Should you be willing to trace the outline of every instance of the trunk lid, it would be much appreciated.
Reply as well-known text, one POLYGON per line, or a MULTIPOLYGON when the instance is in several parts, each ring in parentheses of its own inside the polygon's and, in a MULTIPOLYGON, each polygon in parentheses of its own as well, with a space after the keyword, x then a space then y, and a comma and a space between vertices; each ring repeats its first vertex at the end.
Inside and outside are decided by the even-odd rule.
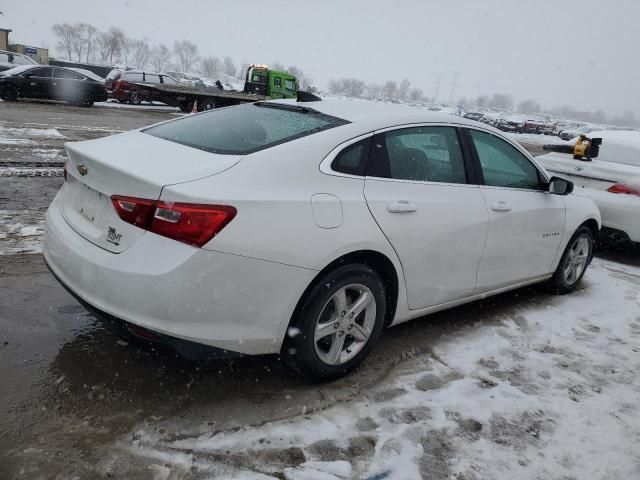
POLYGON ((111 195, 120 195, 157 200, 164 186, 194 180, 221 172, 235 165, 242 157, 233 155, 219 155, 195 149, 135 131, 95 140, 67 144, 67 176, 62 203, 62 213, 68 224, 79 234, 89 241, 113 253, 120 253, 133 245, 146 231, 121 220, 111 202, 111 195))

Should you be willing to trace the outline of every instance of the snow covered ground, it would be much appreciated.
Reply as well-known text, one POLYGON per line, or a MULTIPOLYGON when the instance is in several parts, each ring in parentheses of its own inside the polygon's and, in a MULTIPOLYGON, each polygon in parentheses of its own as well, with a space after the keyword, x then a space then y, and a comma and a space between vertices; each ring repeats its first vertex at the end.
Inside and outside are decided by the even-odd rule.
MULTIPOLYGON (((230 430, 216 430, 205 422, 199 427, 185 430, 179 417, 139 426, 137 430, 121 438, 106 457, 102 467, 108 471, 120 464, 141 463, 158 478, 277 479, 446 479, 640 479, 640 269, 596 258, 586 275, 584 287, 573 294, 554 298, 542 293, 540 302, 500 314, 489 324, 479 322, 442 341, 434 342, 430 354, 414 356, 396 366, 379 386, 363 398, 315 411, 313 405, 301 405, 298 417, 230 430)), ((357 373, 350 380, 357 383, 357 373)))

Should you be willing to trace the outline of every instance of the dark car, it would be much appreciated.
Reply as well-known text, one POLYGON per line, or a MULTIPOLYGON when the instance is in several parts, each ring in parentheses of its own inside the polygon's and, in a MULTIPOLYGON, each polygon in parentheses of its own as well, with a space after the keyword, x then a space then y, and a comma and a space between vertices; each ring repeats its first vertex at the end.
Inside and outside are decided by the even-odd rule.
POLYGON ((139 105, 144 101, 149 102, 158 101, 166 104, 170 99, 164 97, 163 92, 152 87, 159 84, 168 85, 180 85, 180 82, 172 76, 166 74, 140 71, 124 71, 119 69, 115 69, 110 72, 106 80, 106 86, 109 96, 117 100, 122 103, 130 103, 134 105, 139 105))
POLYGON ((494 126, 500 130, 506 132, 519 132, 521 127, 521 123, 517 121, 499 118, 494 122, 494 126))
POLYGON ((464 119, 465 118, 477 121, 481 121, 482 117, 483 119, 483 114, 479 112, 469 112, 464 115, 464 119))
POLYGON ((74 104, 88 107, 92 106, 95 101, 107 101, 107 92, 102 78, 86 70, 47 66, 20 66, 0 73, 0 99, 7 101, 15 101, 21 98, 26 98, 63 101, 74 104))
POLYGON ((555 126, 550 123, 538 120, 526 120, 522 125, 521 129, 521 133, 530 133, 550 135, 555 135, 555 126))

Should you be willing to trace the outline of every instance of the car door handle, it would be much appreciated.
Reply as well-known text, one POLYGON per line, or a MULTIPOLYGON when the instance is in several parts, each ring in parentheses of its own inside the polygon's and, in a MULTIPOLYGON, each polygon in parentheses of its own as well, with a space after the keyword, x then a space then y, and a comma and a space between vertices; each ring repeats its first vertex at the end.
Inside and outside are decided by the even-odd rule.
POLYGON ((491 205, 491 209, 494 211, 501 212, 506 212, 511 211, 511 207, 507 202, 503 201, 499 201, 497 202, 496 202, 491 205))
POLYGON ((405 200, 401 200, 396 202, 388 204, 387 209, 389 213, 409 213, 417 211, 416 206, 412 203, 405 200))

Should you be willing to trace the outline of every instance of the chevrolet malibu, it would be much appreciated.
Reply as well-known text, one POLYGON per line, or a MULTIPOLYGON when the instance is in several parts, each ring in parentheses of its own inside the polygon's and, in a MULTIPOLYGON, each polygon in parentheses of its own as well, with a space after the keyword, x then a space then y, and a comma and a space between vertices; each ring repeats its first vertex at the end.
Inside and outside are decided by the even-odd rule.
POLYGON ((260 102, 197 114, 115 136, 67 145, 66 182, 47 211, 44 256, 54 276, 91 311, 119 322, 151 338, 209 345, 225 352, 255 355, 280 353, 284 361, 306 377, 318 380, 335 378, 353 369, 367 356, 386 327, 434 312, 534 283, 546 282, 559 294, 577 288, 592 258, 594 239, 600 228, 599 211, 590 199, 571 194, 572 182, 548 176, 527 152, 494 129, 469 120, 408 107, 344 100, 260 102))

